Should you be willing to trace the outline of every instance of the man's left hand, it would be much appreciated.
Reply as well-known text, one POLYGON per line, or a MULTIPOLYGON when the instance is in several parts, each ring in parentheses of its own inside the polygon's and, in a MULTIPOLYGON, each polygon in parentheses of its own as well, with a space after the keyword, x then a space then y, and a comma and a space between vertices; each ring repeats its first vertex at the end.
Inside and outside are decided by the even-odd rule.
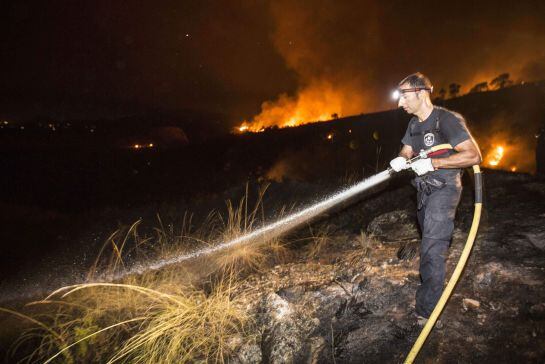
POLYGON ((429 172, 431 172, 435 170, 434 166, 433 166, 431 158, 425 158, 416 161, 410 164, 410 168, 419 176, 421 176, 429 172))

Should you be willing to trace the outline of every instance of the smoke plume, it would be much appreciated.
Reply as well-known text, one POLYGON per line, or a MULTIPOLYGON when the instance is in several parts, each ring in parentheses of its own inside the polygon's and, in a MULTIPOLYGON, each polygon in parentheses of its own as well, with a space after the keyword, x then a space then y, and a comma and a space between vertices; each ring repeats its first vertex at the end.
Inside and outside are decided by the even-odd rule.
POLYGON ((279 0, 271 3, 270 12, 273 21, 272 42, 288 68, 296 74, 299 86, 294 92, 281 94, 274 99, 263 102, 260 113, 242 125, 241 130, 249 129, 255 131, 271 126, 283 127, 360 113, 397 107, 389 98, 390 90, 406 75, 420 70, 431 78, 437 91, 443 88, 447 90, 450 83, 461 83, 461 93, 467 92, 477 83, 491 80, 502 73, 508 72, 514 82, 527 81, 545 78, 545 70, 543 66, 544 52, 539 45, 545 43, 545 6, 536 3, 514 4, 505 2, 484 2, 472 5, 471 12, 463 3, 426 5, 396 1, 384 4, 368 1, 301 1, 279 0))

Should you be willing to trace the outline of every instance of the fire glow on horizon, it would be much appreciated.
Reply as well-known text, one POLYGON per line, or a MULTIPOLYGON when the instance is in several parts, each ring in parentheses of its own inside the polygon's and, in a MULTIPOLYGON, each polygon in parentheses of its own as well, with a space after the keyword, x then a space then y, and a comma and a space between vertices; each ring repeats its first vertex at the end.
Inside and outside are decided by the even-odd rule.
POLYGON ((264 102, 261 106, 261 112, 250 120, 243 121, 239 126, 235 128, 235 132, 241 133, 246 132, 261 132, 270 127, 287 128, 317 122, 326 121, 363 112, 366 104, 363 92, 352 85, 342 85, 323 80, 312 82, 299 90, 295 96, 290 96, 286 94, 282 94, 275 100, 264 102))

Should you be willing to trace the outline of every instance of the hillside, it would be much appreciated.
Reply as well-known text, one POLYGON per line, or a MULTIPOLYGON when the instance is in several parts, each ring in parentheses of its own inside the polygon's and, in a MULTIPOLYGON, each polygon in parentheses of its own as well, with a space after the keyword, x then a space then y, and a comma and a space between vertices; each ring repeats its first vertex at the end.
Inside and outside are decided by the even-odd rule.
MULTIPOLYGON (((396 154, 409 117, 398 109, 285 129, 273 129, 254 134, 229 135, 170 149, 128 150, 87 150, 82 148, 5 152, 1 158, 8 177, 2 181, 2 265, 0 288, 2 306, 24 311, 27 301, 39 299, 58 287, 87 281, 95 259, 102 251, 111 253, 110 260, 119 270, 152 258, 156 254, 181 254, 201 242, 207 246, 248 231, 242 211, 260 198, 248 193, 258 186, 268 185, 255 224, 274 220, 291 209, 309 205, 347 185, 386 168, 389 159, 396 154), (216 210, 221 216, 211 224, 208 219, 216 210), (183 240, 189 232, 202 234, 183 240), (205 230, 198 227, 208 221, 205 230)), ((228 299, 252 322, 226 342, 225 356, 235 362, 384 362, 401 361, 419 333, 411 317, 418 280, 418 232, 415 225, 414 192, 407 173, 342 206, 275 242, 274 249, 264 251, 240 250, 243 265, 228 299)), ((531 174, 485 169, 484 215, 471 260, 442 318, 446 327, 433 331, 420 359, 442 362, 542 362, 545 357, 545 289, 544 255, 545 183, 531 174)), ((473 94, 447 101, 444 105, 465 115, 485 154, 497 141, 506 146, 505 170, 515 164, 523 171, 534 164, 535 132, 545 117, 544 87, 535 83, 492 92, 473 94)), ((218 273, 214 271, 220 255, 131 278, 128 282, 178 295, 190 283, 200 301, 208 302, 218 273), (163 274, 175 282, 162 282, 163 274)), ((473 202, 470 174, 466 174, 464 196, 458 212, 454 241, 449 252, 449 273, 456 263, 471 222, 473 202)), ((0 314, 0 349, 5 352, 22 329, 29 327, 8 315, 0 314)), ((102 359, 78 345, 72 354, 83 362, 102 359)), ((98 304, 133 305, 132 301, 104 299, 96 292, 98 304)), ((76 328, 79 335, 100 326, 92 320, 76 328)), ((111 354, 108 335, 102 339, 100 355, 111 354)), ((148 310, 145 301, 134 310, 148 310)), ((38 311, 39 317, 48 317, 52 313, 38 311)), ((94 315, 110 311, 95 309, 94 315)), ((112 340, 117 348, 124 342, 112 340)))
MULTIPOLYGON (((418 241, 411 187, 398 187, 328 219, 335 233, 312 259, 302 253, 299 261, 275 267, 249 279, 247 286, 253 294, 249 302, 259 302, 254 308, 265 328, 255 346, 247 345, 242 353, 243 362, 301 362, 374 363, 401 362, 420 332, 411 315, 414 311, 414 295, 418 282, 418 241), (352 231, 353 227, 373 216, 365 231, 376 238, 366 241, 352 231)), ((433 331, 417 362, 464 363, 540 363, 545 357, 545 272, 543 268, 545 263, 545 205, 539 202, 545 197, 545 184, 524 175, 491 172, 486 174, 486 194, 484 216, 472 255, 462 278, 441 317, 444 327, 433 331)), ((448 277, 456 264, 465 241, 471 220, 472 203, 467 186, 458 214, 454 237, 448 256, 448 277)))
MULTIPOLYGON (((279 258, 268 258, 256 268, 242 271, 232 297, 253 322, 252 329, 231 339, 229 361, 237 363, 268 363, 303 362, 322 363, 401 362, 418 336, 419 330, 414 321, 414 295, 418 282, 418 246, 419 236, 415 223, 414 190, 402 176, 354 204, 333 211, 311 225, 314 238, 297 242, 303 231, 286 239, 288 250, 279 258)), ((485 187, 483 216, 473 252, 461 280, 441 317, 443 328, 433 330, 417 362, 500 363, 522 362, 541 363, 545 357, 545 270, 545 229, 545 205, 541 203, 545 195, 545 184, 528 175, 489 171, 485 171, 485 187)), ((449 250, 447 274, 449 278, 458 259, 470 226, 473 212, 473 194, 469 179, 464 180, 465 189, 458 212, 453 242, 449 250)), ((22 323, 4 314, 1 335, 5 346, 14 338, 22 323)), ((203 270, 202 265, 210 265, 208 259, 187 266, 170 267, 165 271, 194 272, 203 270)), ((285 195, 295 186, 284 188, 285 195)), ((319 187, 306 185, 305 190, 319 187)), ((281 185, 273 193, 282 192, 281 185)))

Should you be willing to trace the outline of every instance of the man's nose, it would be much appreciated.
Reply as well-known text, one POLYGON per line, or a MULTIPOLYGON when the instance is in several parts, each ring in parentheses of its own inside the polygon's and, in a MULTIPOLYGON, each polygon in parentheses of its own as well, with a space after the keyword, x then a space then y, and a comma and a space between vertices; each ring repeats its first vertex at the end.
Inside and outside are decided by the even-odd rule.
POLYGON ((402 107, 404 103, 404 99, 400 97, 398 101, 398 107, 402 107))

